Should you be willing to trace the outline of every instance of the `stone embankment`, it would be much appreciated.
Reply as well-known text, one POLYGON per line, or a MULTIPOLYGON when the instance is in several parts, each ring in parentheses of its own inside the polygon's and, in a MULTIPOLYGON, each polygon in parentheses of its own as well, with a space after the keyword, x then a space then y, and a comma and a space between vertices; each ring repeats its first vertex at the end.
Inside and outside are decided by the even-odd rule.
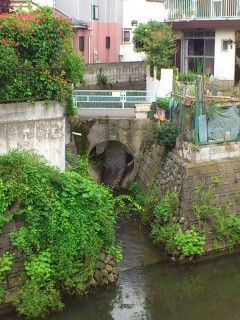
POLYGON ((116 268, 116 263, 112 255, 108 254, 106 254, 102 252, 100 255, 100 259, 96 264, 96 269, 93 276, 91 283, 92 287, 108 285, 113 283, 117 281, 118 279, 118 274, 116 268))

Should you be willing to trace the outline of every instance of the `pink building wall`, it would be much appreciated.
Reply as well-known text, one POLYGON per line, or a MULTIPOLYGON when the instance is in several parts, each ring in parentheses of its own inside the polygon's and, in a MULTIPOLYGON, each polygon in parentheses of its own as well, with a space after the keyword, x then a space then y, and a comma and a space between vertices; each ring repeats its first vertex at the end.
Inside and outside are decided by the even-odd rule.
POLYGON ((76 29, 74 37, 74 48, 76 52, 80 52, 79 49, 79 37, 82 36, 84 37, 84 49, 82 52, 84 59, 85 63, 95 63, 99 62, 103 63, 120 62, 120 48, 122 41, 122 24, 116 23, 93 22, 90 28, 93 30, 81 29, 76 29), (110 48, 106 48, 106 37, 110 37, 110 48))

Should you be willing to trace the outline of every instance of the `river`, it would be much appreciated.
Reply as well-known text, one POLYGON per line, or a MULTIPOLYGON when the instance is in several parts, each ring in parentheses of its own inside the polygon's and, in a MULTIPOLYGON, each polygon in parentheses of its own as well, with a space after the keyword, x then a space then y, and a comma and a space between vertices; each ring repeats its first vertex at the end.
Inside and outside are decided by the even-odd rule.
MULTIPOLYGON (((240 320, 240 253, 231 254, 198 262, 199 263, 177 265, 170 263, 159 249, 151 244, 144 230, 134 221, 120 221, 118 232, 118 239, 122 241, 124 260, 118 265, 119 277, 117 284, 104 288, 99 288, 96 293, 92 293, 83 298, 75 297, 70 298, 65 301, 66 307, 62 313, 50 315, 46 320, 240 320)), ((8 316, 3 320, 18 320, 22 318, 8 316)))

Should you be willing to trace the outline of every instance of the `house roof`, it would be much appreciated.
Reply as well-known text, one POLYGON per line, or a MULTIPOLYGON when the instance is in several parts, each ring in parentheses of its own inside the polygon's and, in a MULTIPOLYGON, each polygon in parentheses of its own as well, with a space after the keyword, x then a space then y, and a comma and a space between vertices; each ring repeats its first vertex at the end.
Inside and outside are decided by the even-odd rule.
POLYGON ((75 28, 88 29, 88 25, 87 22, 86 22, 82 20, 75 19, 75 18, 67 14, 61 10, 55 7, 54 10, 57 15, 61 17, 63 17, 71 21, 72 26, 75 28))
POLYGON ((226 29, 229 28, 236 29, 240 29, 240 19, 227 19, 223 18, 225 19, 220 19, 214 20, 216 19, 210 20, 197 20, 193 19, 189 20, 167 21, 168 24, 169 22, 172 26, 173 30, 191 29, 198 28, 211 28, 213 29, 218 28, 222 28, 226 29))

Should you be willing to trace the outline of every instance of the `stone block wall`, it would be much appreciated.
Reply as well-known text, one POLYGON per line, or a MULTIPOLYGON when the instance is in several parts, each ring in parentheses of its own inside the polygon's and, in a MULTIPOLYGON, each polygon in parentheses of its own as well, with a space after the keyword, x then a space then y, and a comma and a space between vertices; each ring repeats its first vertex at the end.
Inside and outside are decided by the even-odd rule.
MULTIPOLYGON (((235 213, 240 218, 240 157, 227 157, 223 159, 219 159, 199 162, 184 158, 180 149, 170 152, 165 156, 162 148, 155 148, 151 151, 145 151, 138 170, 137 179, 142 191, 147 194, 155 183, 159 188, 159 192, 166 192, 169 190, 174 190, 178 192, 180 197, 180 206, 176 215, 177 219, 184 218, 186 227, 194 225, 198 231, 201 222, 193 212, 192 205, 192 200, 196 194, 195 189, 202 182, 206 192, 209 187, 214 195, 212 200, 213 204, 220 206, 229 203, 230 207, 229 213, 235 213)), ((213 215, 208 218, 207 225, 208 230, 205 251, 212 251, 214 241, 216 238, 216 234, 214 226, 214 217, 213 215)), ((226 243, 218 242, 219 248, 226 249, 226 243)))
POLYGON ((146 75, 146 63, 142 61, 135 62, 131 62, 111 63, 103 63, 87 64, 86 67, 87 67, 86 72, 84 78, 87 84, 97 84, 97 76, 101 71, 106 77, 107 75, 108 82, 126 82, 140 80, 144 80, 146 75))

